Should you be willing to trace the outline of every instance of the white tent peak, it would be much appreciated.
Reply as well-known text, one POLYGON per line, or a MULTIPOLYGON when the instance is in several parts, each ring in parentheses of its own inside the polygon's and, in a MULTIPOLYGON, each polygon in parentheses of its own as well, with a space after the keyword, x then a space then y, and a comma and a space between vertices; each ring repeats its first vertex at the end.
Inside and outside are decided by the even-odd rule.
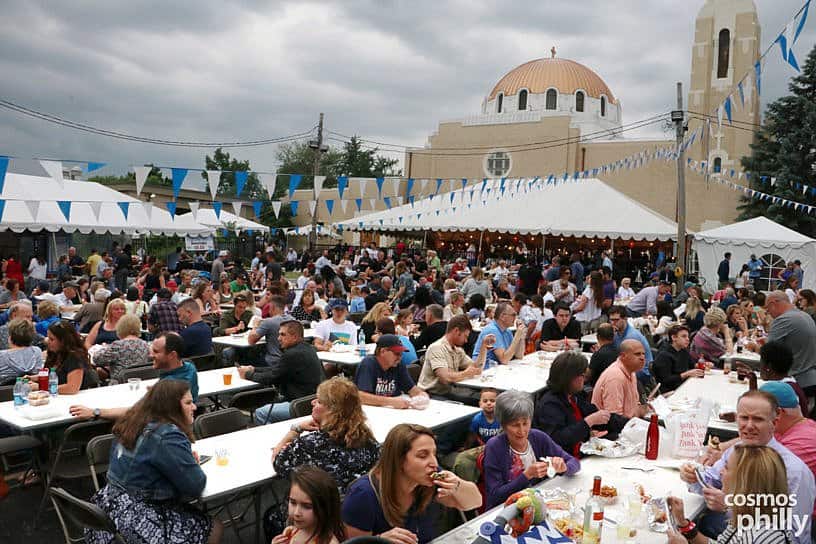
POLYGON ((734 244, 744 244, 749 246, 774 247, 783 247, 787 246, 800 247, 815 240, 762 216, 699 232, 694 235, 695 239, 710 241, 714 240, 723 241, 727 240, 734 244))

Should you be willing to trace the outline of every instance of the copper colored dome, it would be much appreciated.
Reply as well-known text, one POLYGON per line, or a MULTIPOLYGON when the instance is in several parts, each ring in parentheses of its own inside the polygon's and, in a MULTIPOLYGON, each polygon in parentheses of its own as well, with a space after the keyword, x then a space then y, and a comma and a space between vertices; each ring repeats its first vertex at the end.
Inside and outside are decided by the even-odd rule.
POLYGON ((564 58, 541 58, 530 61, 515 68, 502 77, 490 93, 488 99, 493 100, 500 91, 506 96, 515 95, 522 89, 526 89, 532 94, 543 94, 550 88, 556 88, 560 94, 573 94, 578 90, 584 90, 589 97, 598 98, 604 95, 610 103, 616 103, 616 99, 606 84, 599 75, 582 64, 564 58))

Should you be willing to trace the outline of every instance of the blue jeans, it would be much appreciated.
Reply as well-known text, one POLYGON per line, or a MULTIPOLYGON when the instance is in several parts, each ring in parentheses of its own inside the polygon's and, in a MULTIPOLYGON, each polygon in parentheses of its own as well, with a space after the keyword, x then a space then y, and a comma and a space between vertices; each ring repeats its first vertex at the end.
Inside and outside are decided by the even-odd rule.
POLYGON ((706 509, 699 519, 698 522, 698 528, 701 533, 711 539, 715 539, 726 529, 728 522, 728 516, 727 512, 716 512, 706 509))
POLYGON ((260 425, 288 420, 291 419, 290 410, 290 403, 287 401, 273 404, 268 404, 259 408, 255 412, 254 417, 256 424, 260 425))

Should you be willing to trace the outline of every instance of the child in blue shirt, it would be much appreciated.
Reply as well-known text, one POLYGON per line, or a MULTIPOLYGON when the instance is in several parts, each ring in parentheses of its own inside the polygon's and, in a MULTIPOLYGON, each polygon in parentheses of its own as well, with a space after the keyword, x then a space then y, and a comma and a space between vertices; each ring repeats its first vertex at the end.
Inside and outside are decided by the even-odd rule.
POLYGON ((353 313, 357 313, 366 312, 366 307, 365 300, 362 296, 362 292, 358 286, 354 286, 351 290, 351 296, 349 312, 353 313))
POLYGON ((495 416, 495 406, 497 394, 497 390, 490 388, 483 388, 480 393, 479 406, 482 410, 473 417, 470 427, 470 434, 465 445, 466 449, 457 455, 454 463, 453 472, 463 479, 470 481, 477 482, 481 475, 477 465, 477 460, 484 450, 486 442, 491 438, 501 433, 501 427, 495 416))

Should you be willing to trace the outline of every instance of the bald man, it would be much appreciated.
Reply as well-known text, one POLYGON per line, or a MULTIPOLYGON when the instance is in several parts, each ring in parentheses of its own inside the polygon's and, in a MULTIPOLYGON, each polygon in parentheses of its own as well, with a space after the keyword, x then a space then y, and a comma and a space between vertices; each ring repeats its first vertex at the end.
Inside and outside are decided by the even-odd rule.
POLYGON ((808 314, 796 308, 790 301, 785 293, 781 291, 774 291, 766 296, 765 310, 774 318, 766 342, 777 341, 789 347, 793 354, 793 364, 790 370, 790 375, 794 377, 809 399, 813 399, 816 395, 816 324, 808 314))
POLYGON ((620 354, 617 360, 608 367, 601 375, 595 385, 592 397, 592 403, 600 409, 621 415, 628 418, 637 417, 643 417, 647 411, 647 406, 640 404, 640 397, 638 391, 636 373, 644 367, 646 358, 644 346, 637 340, 629 339, 622 342, 620 346, 620 354))

